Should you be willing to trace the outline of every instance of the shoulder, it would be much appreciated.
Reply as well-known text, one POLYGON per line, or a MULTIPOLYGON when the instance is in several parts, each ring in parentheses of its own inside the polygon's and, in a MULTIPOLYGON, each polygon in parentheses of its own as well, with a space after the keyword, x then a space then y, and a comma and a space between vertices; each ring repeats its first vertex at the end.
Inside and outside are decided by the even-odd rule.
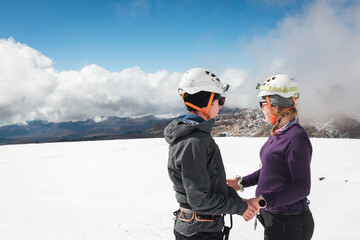
POLYGON ((206 146, 213 143, 214 141, 213 137, 209 133, 201 131, 197 131, 188 135, 188 137, 186 138, 190 143, 199 145, 206 146))
POLYGON ((311 142, 309 137, 307 133, 303 127, 301 125, 297 124, 298 125, 294 125, 288 132, 288 137, 290 145, 295 147, 297 146, 302 148, 307 146, 311 148, 311 142))
POLYGON ((194 126, 193 130, 184 135, 180 140, 179 138, 179 142, 181 142, 184 144, 185 144, 206 145, 211 142, 214 141, 210 133, 202 131, 197 128, 197 126, 194 126))
POLYGON ((297 137, 309 139, 309 137, 307 133, 303 127, 299 124, 294 125, 290 130, 289 128, 288 134, 292 136, 293 137, 297 137))

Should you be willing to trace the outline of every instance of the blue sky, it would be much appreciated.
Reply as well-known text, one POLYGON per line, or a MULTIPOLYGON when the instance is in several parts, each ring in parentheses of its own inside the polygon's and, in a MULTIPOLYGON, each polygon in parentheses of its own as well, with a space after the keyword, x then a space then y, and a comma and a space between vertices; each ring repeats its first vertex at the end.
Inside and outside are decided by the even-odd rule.
POLYGON ((305 1, 281 1, 255 0, 254 1, 236 0, 215 1, 211 0, 183 0, 173 1, 169 0, 97 1, 93 0, 73 1, 31 1, 7 0, 1 1, 0 16, 0 38, 12 37, 17 41, 24 43, 54 60, 54 67, 58 70, 70 70, 81 69, 84 65, 93 63, 112 71, 119 71, 125 68, 138 66, 145 71, 154 72, 164 69, 183 72, 195 65, 213 66, 219 70, 228 67, 242 67, 251 68, 250 56, 242 57, 242 50, 244 43, 250 42, 252 38, 266 35, 268 31, 276 27, 277 22, 286 16, 301 12, 305 1))
POLYGON ((131 117, 151 114, 159 116, 176 116, 185 112, 185 108, 177 92, 177 87, 183 72, 193 67, 205 67, 216 73, 223 82, 231 85, 226 95, 226 106, 233 108, 255 108, 259 105, 255 85, 276 74, 288 74, 298 81, 300 89, 299 109, 302 117, 309 119, 328 119, 332 115, 340 113, 360 115, 360 109, 354 98, 358 95, 360 68, 360 0, 226 0, 222 1, 206 0, 190 0, 78 1, 40 1, 0 0, 0 126, 13 123, 25 123, 32 120, 41 120, 57 122, 90 119, 100 121, 110 116, 131 117))

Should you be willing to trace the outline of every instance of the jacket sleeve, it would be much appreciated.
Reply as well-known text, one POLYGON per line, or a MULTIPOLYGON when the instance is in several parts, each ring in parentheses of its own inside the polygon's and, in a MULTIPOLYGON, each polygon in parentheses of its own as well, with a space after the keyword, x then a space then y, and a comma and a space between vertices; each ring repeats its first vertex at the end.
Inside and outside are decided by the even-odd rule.
POLYGON ((237 214, 242 215, 247 208, 247 203, 242 200, 236 192, 232 193, 229 187, 227 185, 228 194, 224 194, 214 193, 210 191, 211 187, 211 180, 208 172, 207 165, 208 159, 206 142, 197 139, 187 144, 183 149, 182 164, 182 178, 187 197, 188 202, 194 211, 210 214, 237 214))
POLYGON ((244 177, 243 178, 242 185, 245 187, 250 187, 258 184, 259 177, 260 173, 260 169, 256 171, 255 172, 244 177))
POLYGON ((290 173, 291 179, 291 183, 280 191, 269 193, 264 194, 263 196, 266 200, 269 208, 287 205, 303 199, 308 196, 310 192, 311 182, 310 161, 311 163, 312 147, 309 138, 303 134, 300 134, 292 138, 286 151, 287 162, 290 173))

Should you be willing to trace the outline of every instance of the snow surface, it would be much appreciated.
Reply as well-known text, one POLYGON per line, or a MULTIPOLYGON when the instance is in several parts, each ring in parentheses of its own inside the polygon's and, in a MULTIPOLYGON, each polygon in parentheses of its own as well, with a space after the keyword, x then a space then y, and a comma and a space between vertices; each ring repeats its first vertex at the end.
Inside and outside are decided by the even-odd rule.
MULTIPOLYGON (((59 143, 16 145, 0 146, 0 239, 9 240, 114 240, 137 239, 173 239, 173 212, 177 207, 171 183, 167 175, 167 161, 168 147, 164 139, 139 139, 135 140, 123 140, 59 143)), ((312 191, 309 197, 315 221, 315 230, 313 239, 360 239, 357 232, 360 214, 360 140, 338 139, 311 139, 313 145, 312 176, 312 191), (323 182, 318 179, 325 176, 323 182)), ((237 174, 244 175, 255 171, 259 164, 258 152, 266 138, 244 138, 228 137, 215 139, 221 150, 228 177, 233 177, 237 174)), ((263 231, 261 223, 255 232, 253 228, 254 220, 246 223, 241 216, 234 216, 234 226, 230 234, 230 239, 262 239, 263 231)), ((253 197, 255 188, 248 188, 241 196, 247 198, 253 197)))

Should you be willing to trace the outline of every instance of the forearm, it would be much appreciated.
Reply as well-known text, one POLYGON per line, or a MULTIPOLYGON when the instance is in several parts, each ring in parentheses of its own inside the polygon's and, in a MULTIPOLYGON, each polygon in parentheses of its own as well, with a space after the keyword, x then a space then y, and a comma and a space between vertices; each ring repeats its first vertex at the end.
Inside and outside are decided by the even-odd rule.
POLYGON ((255 172, 244 177, 243 178, 242 182, 241 182, 244 187, 248 187, 257 185, 258 183, 259 178, 260 174, 260 169, 256 171, 255 172))
POLYGON ((242 215, 246 211, 247 207, 247 203, 241 199, 237 193, 232 189, 228 189, 234 193, 229 192, 228 196, 221 194, 204 194, 201 199, 193 199, 192 197, 188 198, 189 203, 193 210, 199 212, 217 215, 220 214, 237 214, 242 215))
POLYGON ((282 206, 289 205, 302 199, 303 199, 309 195, 310 191, 310 184, 295 182, 293 182, 285 188, 280 191, 267 193, 262 194, 264 198, 267 202, 267 207, 269 208, 278 207, 282 206))

